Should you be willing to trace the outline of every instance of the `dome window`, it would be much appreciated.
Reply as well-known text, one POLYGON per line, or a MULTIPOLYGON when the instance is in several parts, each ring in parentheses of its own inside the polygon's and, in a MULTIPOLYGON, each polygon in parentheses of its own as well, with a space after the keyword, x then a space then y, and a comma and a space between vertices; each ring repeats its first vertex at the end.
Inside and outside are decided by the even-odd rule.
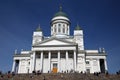
POLYGON ((63 25, 63 33, 65 33, 65 25, 63 25))

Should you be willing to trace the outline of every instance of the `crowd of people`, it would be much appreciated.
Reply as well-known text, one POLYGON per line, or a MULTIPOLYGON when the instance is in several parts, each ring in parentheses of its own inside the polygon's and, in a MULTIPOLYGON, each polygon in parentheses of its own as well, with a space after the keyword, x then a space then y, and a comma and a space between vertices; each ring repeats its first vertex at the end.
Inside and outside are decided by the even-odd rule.
MULTIPOLYGON (((0 79, 7 77, 8 78, 14 77, 15 75, 19 75, 19 74, 16 74, 14 72, 8 71, 7 73, 2 73, 2 71, 0 71, 0 79)), ((29 74, 26 74, 30 76, 30 78, 33 78, 34 77, 34 75, 41 75, 42 73, 41 71, 33 71, 32 73, 29 74)), ((101 75, 102 73, 99 72, 95 72, 93 75, 98 76, 101 75)), ((86 75, 91 73, 83 73, 83 72, 80 72, 80 73, 77 72, 71 72, 72 73, 84 74, 86 75)), ((116 72, 116 74, 115 75, 120 75, 120 70, 116 72)), ((107 76, 109 75, 108 71, 105 72, 105 74, 107 76)), ((48 73, 50 73, 49 71, 48 73)), ((67 74, 67 72, 65 72, 67 74)), ((46 78, 44 77, 44 78, 46 78)), ((63 72, 64 73, 64 72, 63 72)), ((68 72, 69 73, 69 72, 68 72)))
POLYGON ((120 75, 120 70, 115 73, 118 75, 120 75))

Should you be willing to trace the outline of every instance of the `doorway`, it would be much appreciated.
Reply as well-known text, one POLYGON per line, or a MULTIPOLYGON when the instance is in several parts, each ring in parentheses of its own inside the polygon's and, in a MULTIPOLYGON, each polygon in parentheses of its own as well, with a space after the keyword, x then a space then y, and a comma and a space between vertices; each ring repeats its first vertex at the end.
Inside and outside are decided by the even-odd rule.
POLYGON ((53 63, 52 73, 53 71, 53 73, 57 73, 58 69, 57 66, 58 68, 58 64, 57 63, 53 63))

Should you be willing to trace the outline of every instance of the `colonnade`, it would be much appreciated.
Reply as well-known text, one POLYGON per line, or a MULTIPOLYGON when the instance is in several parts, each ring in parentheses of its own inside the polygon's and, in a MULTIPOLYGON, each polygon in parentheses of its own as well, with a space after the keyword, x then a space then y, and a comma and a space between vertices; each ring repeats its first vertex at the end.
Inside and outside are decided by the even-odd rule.
MULTIPOLYGON (((36 66, 35 62, 36 64, 35 60, 36 62, 36 51, 33 52, 33 57, 31 62, 34 64, 31 64, 31 71, 34 71, 36 66)), ((48 51, 48 67, 49 69, 47 70, 51 71, 51 59, 52 51, 48 51)), ((58 71, 59 73, 60 70, 60 60, 61 56, 60 58, 61 51, 56 51, 57 53, 57 59, 58 67, 57 65, 58 71)), ((40 70, 43 70, 43 62, 44 56, 43 58, 44 52, 45 51, 39 51, 41 55, 40 56, 40 61, 41 65, 40 66, 40 70)), ((77 59, 76 58, 77 54, 76 56, 76 51, 73 51, 73 66, 75 67, 73 67, 76 72, 76 61, 77 59)), ((68 64, 68 60, 69 56, 68 57, 69 53, 70 52, 66 51, 65 52, 66 66, 68 66, 67 62, 68 64)))
MULTIPOLYGON (((77 54, 75 50, 71 50, 71 52, 66 50, 67 51, 61 52, 63 51, 38 51, 40 54, 39 57, 40 55, 40 68, 39 68, 43 73, 44 71, 43 72, 44 62, 44 56, 45 54, 43 53, 47 52, 47 56, 48 62, 45 64, 48 64, 48 69, 47 70, 51 71, 52 69, 51 63, 52 61, 51 60, 53 59, 52 54, 53 53, 57 54, 57 58, 56 56, 55 59, 57 62, 57 66, 58 72, 62 71, 61 68, 61 57, 64 52, 65 56, 64 57, 65 61, 65 65, 66 67, 67 65, 66 70, 67 72, 68 69, 67 68, 68 66, 69 67, 69 63, 68 65, 69 59, 69 52, 72 53, 73 65, 73 70, 76 71, 77 71, 77 54)), ((28 68, 29 68, 30 72, 29 70, 29 73, 33 73, 31 72, 36 70, 36 57, 37 51, 35 51, 33 51, 32 54, 31 53, 29 60, 30 58, 29 62, 30 60, 30 65, 28 66, 24 66, 28 68)), ((20 64, 23 59, 24 59, 26 62, 28 58, 26 59, 25 57, 25 59, 20 57, 18 57, 18 58, 13 60, 12 72, 18 73, 22 73, 23 72, 19 72, 17 71, 21 70, 21 64, 20 64)), ((104 68, 103 66, 104 70, 107 70, 107 64, 106 59, 103 59, 104 68)), ((100 58, 99 61, 99 65, 97 66, 100 66, 100 58)), ((19 54, 15 54, 16 56, 19 54)))

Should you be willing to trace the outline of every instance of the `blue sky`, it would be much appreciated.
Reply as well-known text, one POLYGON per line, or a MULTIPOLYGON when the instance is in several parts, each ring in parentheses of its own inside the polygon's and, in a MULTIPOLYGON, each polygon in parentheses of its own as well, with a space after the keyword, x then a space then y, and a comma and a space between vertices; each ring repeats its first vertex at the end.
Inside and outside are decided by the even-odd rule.
POLYGON ((71 36, 73 33, 73 31, 77 23, 81 26, 84 31, 84 37, 85 49, 97 49, 100 47, 104 47, 108 55, 107 57, 108 67, 110 73, 114 73, 119 70, 120 70, 120 1, 118 0, 0 0, 0 56, 0 70, 1 70, 5 72, 9 70, 11 70, 12 66, 13 55, 16 48, 20 53, 21 49, 26 50, 30 50, 31 48, 32 38, 33 30, 34 32, 37 27, 39 23, 40 24, 42 29, 45 36, 50 36, 50 22, 54 14, 59 11, 59 5, 62 5, 63 9, 64 12, 68 15, 71 22, 70 31, 71 29, 71 36))

